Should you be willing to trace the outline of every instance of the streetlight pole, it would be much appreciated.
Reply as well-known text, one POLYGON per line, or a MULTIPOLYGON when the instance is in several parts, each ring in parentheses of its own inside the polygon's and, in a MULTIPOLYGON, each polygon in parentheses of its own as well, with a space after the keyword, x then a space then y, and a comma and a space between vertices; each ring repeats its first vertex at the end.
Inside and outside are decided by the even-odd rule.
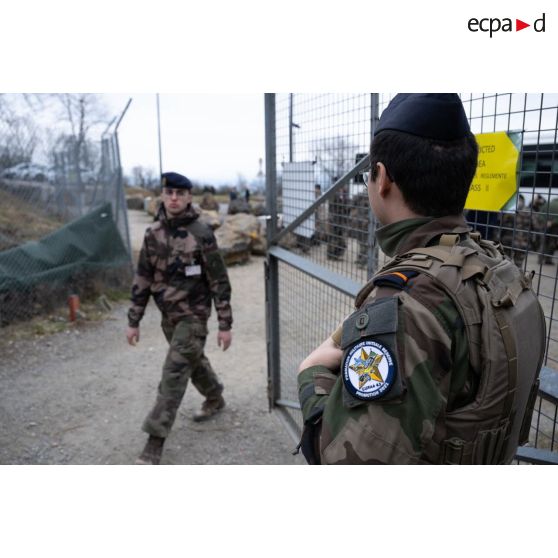
POLYGON ((162 157, 161 136, 160 113, 159 96, 158 92, 156 95, 157 113, 158 138, 159 160, 159 170, 160 170, 159 174, 161 177, 162 173, 162 157))

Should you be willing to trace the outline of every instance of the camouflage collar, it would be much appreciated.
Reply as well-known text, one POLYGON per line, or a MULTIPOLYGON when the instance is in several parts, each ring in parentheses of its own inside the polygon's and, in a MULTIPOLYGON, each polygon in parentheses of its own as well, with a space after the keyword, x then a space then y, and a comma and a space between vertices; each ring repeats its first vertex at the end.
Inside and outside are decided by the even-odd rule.
POLYGON ((427 217, 403 220, 380 228, 377 232, 377 237, 382 249, 390 258, 398 254, 402 254, 414 248, 428 246, 436 238, 446 233, 455 233, 459 234, 468 232, 470 229, 462 215, 454 215, 435 218, 427 217))
POLYGON ((172 229, 188 225, 197 220, 199 216, 199 212, 194 208, 193 204, 191 204, 185 209, 183 213, 175 217, 169 218, 167 215, 163 204, 161 204, 158 216, 158 220, 167 227, 172 229))

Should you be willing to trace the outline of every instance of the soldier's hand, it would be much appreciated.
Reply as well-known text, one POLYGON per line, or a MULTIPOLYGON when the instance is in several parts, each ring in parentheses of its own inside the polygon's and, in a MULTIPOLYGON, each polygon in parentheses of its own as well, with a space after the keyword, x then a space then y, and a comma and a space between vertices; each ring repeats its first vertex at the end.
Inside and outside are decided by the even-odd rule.
POLYGON ((329 338, 305 358, 299 366, 299 373, 311 366, 321 365, 333 371, 338 371, 341 364, 343 352, 332 337, 329 338))
POLYGON ((127 339, 129 344, 133 346, 135 346, 137 342, 139 342, 140 335, 139 328, 139 327, 136 328, 132 327, 128 327, 126 334, 127 339))
POLYGON ((217 339, 218 345, 223 347, 223 351, 227 350, 231 344, 232 340, 232 334, 230 330, 228 331, 223 331, 219 330, 218 333, 217 339))

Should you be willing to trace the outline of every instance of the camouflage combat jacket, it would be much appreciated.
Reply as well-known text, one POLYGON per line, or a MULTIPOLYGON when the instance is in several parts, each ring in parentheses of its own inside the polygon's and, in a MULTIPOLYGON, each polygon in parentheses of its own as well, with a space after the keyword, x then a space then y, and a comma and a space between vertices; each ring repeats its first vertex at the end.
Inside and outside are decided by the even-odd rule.
MULTIPOLYGON (((478 379, 469 364, 469 348, 465 328, 457 308, 446 292, 424 275, 417 274, 407 280, 403 286, 387 281, 376 283, 371 291, 365 287, 357 297, 355 305, 358 309, 372 302, 388 298, 397 298, 396 365, 406 390, 400 396, 347 404, 344 384, 338 371, 332 371, 322 366, 313 366, 301 372, 298 377, 299 393, 305 419, 318 409, 323 411, 316 449, 322 464, 408 464, 429 462, 428 449, 431 441, 445 438, 444 416, 448 413, 471 402, 475 396, 478 379)), ((404 254, 410 249, 432 245, 444 233, 463 234, 470 229, 461 215, 435 219, 423 218, 402 221, 382 228, 377 233, 382 249, 390 256, 404 254)), ((332 335, 339 345, 341 328, 332 335)))
POLYGON ((537 214, 527 210, 518 210, 514 213, 502 214, 501 224, 500 241, 505 248, 513 248, 525 250, 529 249, 530 238, 531 234, 536 230, 537 226, 536 218, 537 214))
POLYGON ((212 298, 216 309, 220 330, 230 330, 232 323, 232 313, 230 304, 231 288, 225 264, 211 229, 198 221, 198 212, 190 205, 181 216, 171 219, 167 218, 163 205, 160 209, 157 222, 146 231, 132 288, 132 306, 128 313, 129 327, 137 327, 144 314, 145 308, 151 295, 166 320, 174 325, 186 317, 194 316, 206 322, 210 315, 212 298))

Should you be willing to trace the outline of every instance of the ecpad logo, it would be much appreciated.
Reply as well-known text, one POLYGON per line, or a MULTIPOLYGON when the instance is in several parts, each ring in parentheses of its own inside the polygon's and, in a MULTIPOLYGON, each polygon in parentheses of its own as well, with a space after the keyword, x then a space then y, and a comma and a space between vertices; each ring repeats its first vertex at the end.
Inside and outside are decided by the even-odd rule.
MULTIPOLYGON (((471 18, 468 22, 468 29, 472 32, 489 32, 489 37, 492 38, 493 34, 500 31, 505 32, 510 32, 514 31, 511 18, 484 18, 480 19, 476 18, 471 18)), ((532 26, 535 32, 545 32, 545 13, 543 13, 541 17, 535 20, 532 26)), ((532 25, 516 18, 515 21, 515 32, 520 31, 532 25)))

